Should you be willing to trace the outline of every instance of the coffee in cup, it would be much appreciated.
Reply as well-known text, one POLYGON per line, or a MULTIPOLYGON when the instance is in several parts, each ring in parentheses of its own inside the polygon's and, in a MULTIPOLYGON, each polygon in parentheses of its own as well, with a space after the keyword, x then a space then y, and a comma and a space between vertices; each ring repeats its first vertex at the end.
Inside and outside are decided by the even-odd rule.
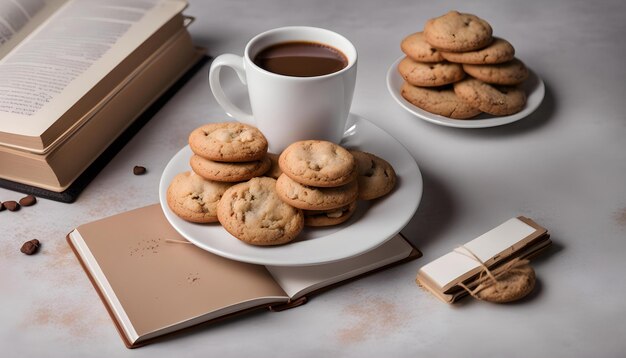
POLYGON ((356 78, 357 53, 355 47, 344 37, 332 31, 313 27, 295 26, 275 29, 259 34, 249 41, 245 48, 243 57, 231 54, 220 55, 213 61, 209 74, 211 89, 217 101, 227 114, 239 121, 258 127, 268 139, 270 152, 279 153, 290 144, 298 140, 317 139, 338 143, 343 135, 353 96, 356 78), (247 113, 233 104, 224 93, 220 80, 220 71, 223 66, 231 67, 247 87, 252 113, 247 113))
POLYGON ((288 42, 272 45, 260 51, 255 57, 253 61, 256 65, 270 72, 286 76, 303 77, 311 77, 327 75, 338 71, 344 68, 348 65, 348 61, 345 55, 339 50, 328 45, 319 43, 298 41, 299 42, 288 42))

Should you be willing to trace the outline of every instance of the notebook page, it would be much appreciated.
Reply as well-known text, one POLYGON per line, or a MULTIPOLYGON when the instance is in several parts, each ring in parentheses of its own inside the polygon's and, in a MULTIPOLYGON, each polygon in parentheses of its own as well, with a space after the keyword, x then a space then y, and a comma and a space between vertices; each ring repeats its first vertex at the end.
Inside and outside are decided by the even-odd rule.
POLYGON ((128 326, 127 334, 131 341, 174 331, 197 323, 261 304, 284 302, 287 298, 283 290, 277 285, 264 267, 230 260, 214 255, 191 244, 166 242, 166 240, 185 240, 169 225, 158 204, 134 210, 80 226, 73 235, 77 248, 83 252, 81 256, 95 279, 115 311, 120 324, 128 326))
POLYGON ((397 235, 379 247, 359 256, 332 263, 310 266, 289 267, 281 266, 266 266, 269 272, 283 289, 292 299, 297 298, 315 290, 344 280, 400 260, 409 256, 413 249, 400 235, 397 235))

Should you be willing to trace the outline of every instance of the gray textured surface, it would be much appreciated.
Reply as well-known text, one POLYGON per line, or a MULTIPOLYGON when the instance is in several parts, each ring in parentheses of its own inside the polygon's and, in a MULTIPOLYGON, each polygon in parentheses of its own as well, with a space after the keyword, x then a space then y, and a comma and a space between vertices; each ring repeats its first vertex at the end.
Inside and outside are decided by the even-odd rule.
MULTIPOLYGON (((65 243, 64 235, 75 226, 104 216, 156 202, 159 176, 170 157, 185 144, 188 132, 205 121, 219 121, 227 118, 209 93, 205 70, 197 75, 96 178, 75 204, 69 205, 44 200, 17 213, 0 212, 0 346, 4 356, 149 356, 280 357, 337 355, 350 357, 391 356, 421 357, 480 356, 488 357, 581 356, 623 357, 626 346, 626 282, 623 277, 626 267, 626 104, 624 100, 626 44, 624 40, 626 4, 622 1, 476 1, 457 3, 450 1, 263 1, 196 1, 192 1, 187 13, 197 17, 190 29, 196 42, 209 48, 210 54, 241 53, 248 39, 264 30, 285 25, 312 25, 336 30, 352 40, 359 52, 359 70, 353 110, 381 126, 407 146, 423 172, 425 182, 423 202, 404 233, 425 253, 422 259, 353 283, 316 297, 303 307, 281 313, 260 313, 234 319, 131 352, 124 348, 100 301, 65 243), (495 35, 508 39, 516 48, 518 56, 544 79, 547 90, 545 102, 535 114, 519 122, 499 128, 467 130, 440 127, 412 117, 396 105, 387 92, 384 80, 388 66, 400 55, 399 42, 408 33, 420 30, 426 19, 453 9, 475 13, 491 22, 495 35), (515 215, 527 215, 550 229, 555 243, 554 249, 534 262, 540 283, 533 297, 519 304, 498 306, 467 300, 454 307, 443 304, 413 284, 418 267, 515 215), (21 242, 35 238, 45 243, 41 254, 30 257, 18 253, 21 242), (147 176, 132 176, 133 165, 148 167, 147 176)), ((0 201, 20 198, 20 194, 0 189, 0 201)))

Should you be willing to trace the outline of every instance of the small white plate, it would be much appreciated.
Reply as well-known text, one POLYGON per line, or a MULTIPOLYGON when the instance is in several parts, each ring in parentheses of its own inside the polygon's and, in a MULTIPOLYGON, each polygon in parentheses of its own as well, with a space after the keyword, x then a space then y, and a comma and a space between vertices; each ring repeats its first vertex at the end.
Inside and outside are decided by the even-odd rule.
POLYGON ((348 120, 348 129, 341 144, 346 147, 370 152, 390 162, 394 168, 398 177, 396 188, 385 197, 369 202, 360 201, 354 216, 344 224, 325 228, 305 228, 292 243, 273 247, 262 247, 245 244, 231 235, 218 224, 196 224, 184 221, 173 213, 167 205, 166 192, 173 177, 179 173, 191 170, 188 163, 192 153, 188 145, 180 150, 170 161, 165 168, 160 181, 159 198, 164 214, 172 226, 185 238, 199 247, 215 254, 234 260, 258 264, 282 266, 304 266, 332 262, 355 256, 375 248, 382 244, 399 232, 410 221, 418 206, 422 196, 423 184, 421 174, 417 165, 408 151, 395 139, 383 130, 360 116, 351 114, 348 120))
POLYGON ((524 109, 517 113, 507 116, 494 116, 483 113, 471 119, 459 120, 431 113, 420 108, 412 104, 402 97, 401 92, 401 87, 404 81, 397 69, 398 64, 405 56, 401 57, 392 64, 387 73, 387 87, 392 97, 406 110, 416 116, 429 122, 444 126, 463 128, 482 128, 493 127, 508 124, 519 120, 529 115, 537 109, 543 100, 545 93, 545 87, 543 81, 533 71, 529 69, 529 77, 521 86, 525 91, 527 95, 527 102, 524 109))

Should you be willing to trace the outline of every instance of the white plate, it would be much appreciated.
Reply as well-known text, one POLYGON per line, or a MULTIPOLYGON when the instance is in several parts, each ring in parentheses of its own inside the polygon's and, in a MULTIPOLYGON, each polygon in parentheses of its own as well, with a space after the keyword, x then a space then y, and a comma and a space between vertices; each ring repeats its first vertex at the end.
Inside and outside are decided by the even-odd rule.
POLYGON ((396 171, 398 178, 396 188, 387 196, 371 202, 360 202, 353 217, 344 224, 326 228, 305 228, 295 241, 286 245, 271 247, 263 247, 248 245, 233 237, 218 224, 196 224, 184 221, 174 214, 169 208, 166 201, 166 191, 169 184, 176 174, 190 170, 188 162, 192 154, 188 146, 180 150, 168 163, 162 175, 159 190, 159 199, 166 217, 172 226, 185 238, 199 247, 215 254, 234 260, 264 265, 293 266, 312 265, 336 261, 357 255, 378 247, 399 232, 413 216, 421 199, 423 187, 422 177, 418 167, 411 155, 399 142, 379 127, 359 116, 351 114, 348 121, 348 130, 342 144, 347 147, 371 152, 389 161, 396 171))
POLYGON ((392 97, 406 110, 416 116, 429 122, 445 126, 463 128, 482 128, 498 126, 511 123, 519 120, 529 115, 539 107, 545 95, 545 89, 543 81, 533 71, 529 69, 529 77, 521 86, 525 91, 527 95, 527 102, 524 109, 517 113, 507 116, 494 116, 484 113, 471 119, 459 120, 431 113, 420 108, 412 104, 402 97, 400 90, 404 80, 398 72, 397 67, 404 56, 394 62, 389 69, 387 73, 387 87, 392 97))

